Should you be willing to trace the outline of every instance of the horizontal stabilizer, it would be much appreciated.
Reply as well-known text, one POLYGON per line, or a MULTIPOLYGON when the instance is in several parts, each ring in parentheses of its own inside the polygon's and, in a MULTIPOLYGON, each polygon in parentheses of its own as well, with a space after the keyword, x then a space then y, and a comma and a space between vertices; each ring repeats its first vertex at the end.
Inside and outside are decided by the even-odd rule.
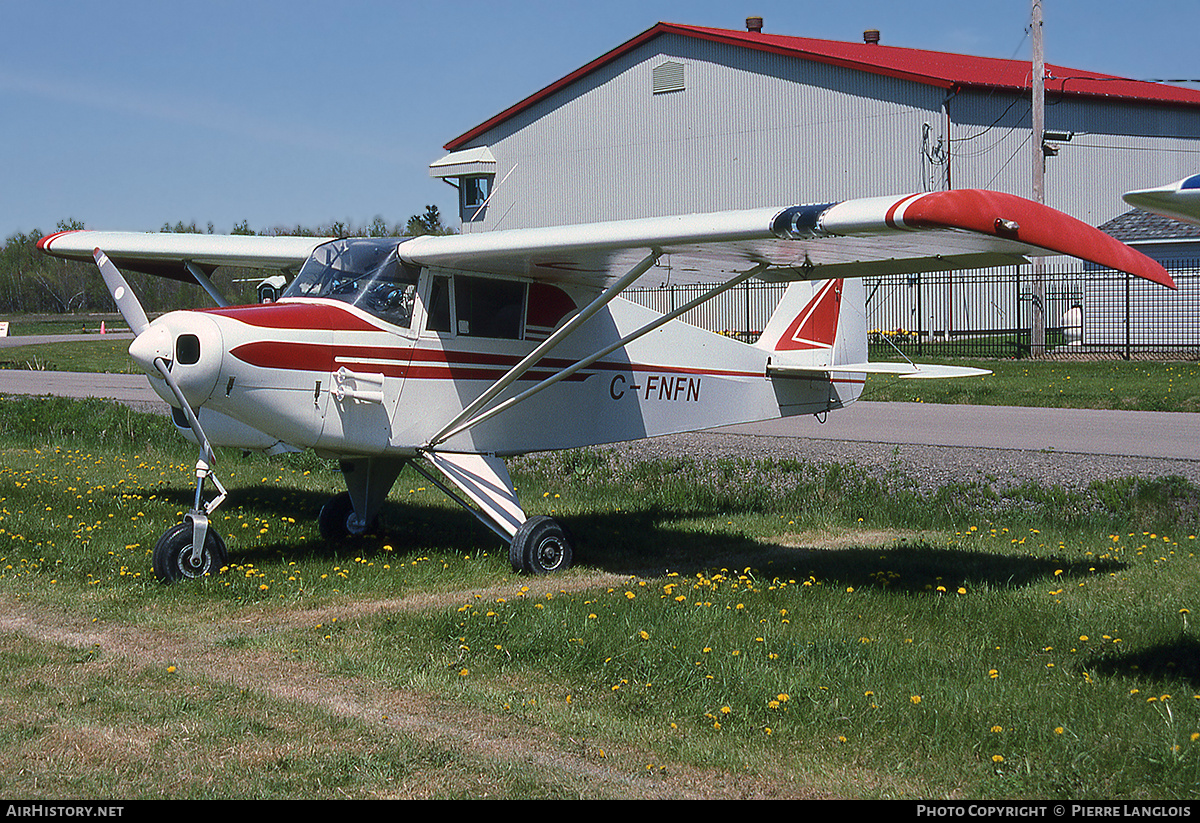
POLYGON ((938 379, 989 375, 992 371, 975 368, 943 365, 888 362, 866 362, 862 363, 838 364, 834 366, 798 366, 782 364, 776 365, 768 364, 767 377, 810 379, 836 373, 881 374, 892 375, 902 379, 938 379))

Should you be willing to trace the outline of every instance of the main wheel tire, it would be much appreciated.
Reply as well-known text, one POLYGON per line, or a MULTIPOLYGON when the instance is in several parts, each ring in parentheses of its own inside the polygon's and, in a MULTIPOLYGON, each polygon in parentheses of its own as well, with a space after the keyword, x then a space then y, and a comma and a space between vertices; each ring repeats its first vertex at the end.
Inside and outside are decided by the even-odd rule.
POLYGON ((227 551, 223 540, 211 526, 207 531, 200 558, 194 564, 192 560, 193 526, 189 521, 184 521, 165 532, 154 547, 152 562, 154 573, 159 580, 166 583, 197 579, 216 572, 227 563, 227 551))
POLYGON ((573 540, 565 527, 554 519, 539 515, 527 519, 515 534, 510 544, 510 563, 515 571, 527 574, 540 575, 561 571, 570 567, 573 559, 573 540))
POLYGON ((323 539, 330 543, 337 543, 349 537, 357 537, 377 530, 379 523, 378 516, 369 524, 362 523, 356 514, 348 492, 344 492, 330 499, 321 509, 318 520, 319 529, 323 539))

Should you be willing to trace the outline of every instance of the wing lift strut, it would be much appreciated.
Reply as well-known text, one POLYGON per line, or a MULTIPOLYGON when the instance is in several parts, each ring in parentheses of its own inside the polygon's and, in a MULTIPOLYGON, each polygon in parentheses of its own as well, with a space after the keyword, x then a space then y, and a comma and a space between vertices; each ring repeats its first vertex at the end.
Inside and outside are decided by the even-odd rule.
POLYGON ((663 252, 655 250, 565 323, 430 438, 421 450, 424 456, 475 504, 476 509, 413 463, 416 469, 503 539, 516 541, 527 521, 502 460, 494 455, 443 450, 438 447, 455 436, 512 408, 722 293, 763 272, 769 264, 761 263, 713 287, 697 297, 612 343, 558 371, 529 388, 489 407, 494 400, 547 354, 657 263, 663 252))

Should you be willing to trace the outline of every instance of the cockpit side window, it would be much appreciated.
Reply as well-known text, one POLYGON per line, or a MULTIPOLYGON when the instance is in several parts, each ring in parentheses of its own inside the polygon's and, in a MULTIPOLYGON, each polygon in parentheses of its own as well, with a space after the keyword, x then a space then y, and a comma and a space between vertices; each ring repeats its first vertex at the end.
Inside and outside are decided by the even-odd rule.
POLYGON ((429 332, 451 333, 450 278, 443 276, 436 276, 431 278, 429 304, 427 312, 427 318, 426 327, 429 332))
POLYGON ((407 267, 397 258, 397 240, 349 239, 326 243, 316 249, 282 297, 317 297, 339 300, 356 306, 393 325, 408 328, 411 324, 419 269, 407 267))

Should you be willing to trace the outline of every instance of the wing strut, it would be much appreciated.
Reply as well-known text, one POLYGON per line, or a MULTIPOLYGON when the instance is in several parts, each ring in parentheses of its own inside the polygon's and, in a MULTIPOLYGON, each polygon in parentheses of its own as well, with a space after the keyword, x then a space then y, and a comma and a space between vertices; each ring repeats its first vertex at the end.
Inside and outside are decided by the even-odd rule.
POLYGON ((189 260, 184 262, 185 267, 198 283, 209 295, 216 303, 219 307, 224 308, 230 305, 229 301, 216 289, 208 275, 204 273, 202 269, 189 260))
POLYGON ((428 440, 425 448, 430 449, 447 439, 450 432, 457 430, 461 422, 467 420, 519 378, 552 349, 610 302, 658 262, 661 252, 655 249, 649 255, 552 334, 428 440))
POLYGON ((757 275, 767 268, 768 264, 764 263, 719 285, 604 348, 541 381, 532 387, 475 416, 445 432, 441 439, 445 440, 467 429, 485 421, 587 367, 616 350, 625 346, 727 290, 736 286, 757 275))

